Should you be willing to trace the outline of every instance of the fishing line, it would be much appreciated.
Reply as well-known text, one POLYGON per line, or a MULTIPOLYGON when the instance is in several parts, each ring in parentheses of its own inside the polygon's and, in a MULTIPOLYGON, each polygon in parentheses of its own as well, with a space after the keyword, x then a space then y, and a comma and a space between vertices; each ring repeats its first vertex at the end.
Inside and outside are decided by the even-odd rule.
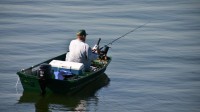
POLYGON ((148 22, 144 24, 139 26, 128 32, 117 38, 112 41, 105 46, 111 45, 116 41, 120 39, 121 38, 122 38, 131 33, 137 30, 138 29, 143 27, 149 23, 151 22, 148 22))

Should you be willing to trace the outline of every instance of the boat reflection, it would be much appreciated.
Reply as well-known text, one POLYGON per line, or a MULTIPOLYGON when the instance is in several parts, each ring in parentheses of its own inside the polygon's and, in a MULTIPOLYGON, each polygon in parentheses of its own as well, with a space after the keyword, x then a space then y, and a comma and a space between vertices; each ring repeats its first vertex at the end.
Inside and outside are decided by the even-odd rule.
POLYGON ((55 110, 70 111, 81 111, 88 110, 88 104, 93 103, 96 105, 98 104, 98 97, 95 96, 95 93, 103 87, 106 87, 109 83, 110 80, 106 74, 102 74, 98 79, 92 82, 84 87, 79 91, 71 95, 46 94, 45 96, 41 96, 41 95, 37 93, 25 92, 25 90, 19 100, 19 104, 24 103, 34 103, 35 105, 35 111, 38 112, 47 112, 55 110), (90 103, 87 102, 90 101, 90 103))

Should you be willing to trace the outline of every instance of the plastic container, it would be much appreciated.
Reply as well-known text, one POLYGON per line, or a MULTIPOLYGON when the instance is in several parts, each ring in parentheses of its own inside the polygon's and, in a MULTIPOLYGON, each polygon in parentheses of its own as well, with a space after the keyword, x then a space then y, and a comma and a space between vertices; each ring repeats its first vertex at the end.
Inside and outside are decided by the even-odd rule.
POLYGON ((72 74, 81 75, 84 73, 84 64, 82 63, 71 62, 58 60, 53 60, 49 63, 54 71, 67 70, 71 72, 72 74))

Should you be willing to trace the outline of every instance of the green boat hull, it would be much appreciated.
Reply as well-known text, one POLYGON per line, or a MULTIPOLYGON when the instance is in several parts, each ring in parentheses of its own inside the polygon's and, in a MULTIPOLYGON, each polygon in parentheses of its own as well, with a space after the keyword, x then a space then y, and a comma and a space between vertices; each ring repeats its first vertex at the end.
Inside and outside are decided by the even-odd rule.
MULTIPOLYGON (((78 76, 74 76, 74 78, 65 80, 60 80, 52 78, 49 78, 45 80, 46 89, 46 92, 57 93, 69 93, 67 94, 73 93, 79 90, 84 86, 98 79, 105 71, 108 65, 111 61, 111 59, 109 56, 108 58, 104 63, 96 61, 95 63, 99 65, 98 70, 89 72, 85 72, 84 74, 78 76)), ((43 62, 38 64, 34 66, 18 72, 17 73, 19 77, 24 90, 24 91, 28 91, 41 92, 40 78, 36 75, 34 73, 34 69, 38 69, 39 66, 44 63, 48 63, 52 61, 53 60, 65 60, 65 54, 63 54, 61 55, 43 62)))
POLYGON ((96 95, 95 95, 97 91, 101 90, 100 89, 109 85, 109 81, 110 81, 107 75, 106 74, 102 74, 97 80, 90 82, 93 84, 89 84, 81 89, 81 90, 73 94, 68 95, 64 94, 47 94, 44 96, 39 95, 39 93, 24 91, 19 100, 18 99, 18 104, 27 104, 33 103, 35 107, 35 111, 37 112, 42 110, 41 109, 48 112, 49 111, 49 107, 53 104, 54 105, 63 105, 61 106, 65 107, 65 111, 77 111, 76 107, 77 108, 80 105, 86 103, 81 101, 83 101, 83 100, 87 101, 88 99, 91 100, 91 98, 94 102, 98 103, 98 99, 96 95))

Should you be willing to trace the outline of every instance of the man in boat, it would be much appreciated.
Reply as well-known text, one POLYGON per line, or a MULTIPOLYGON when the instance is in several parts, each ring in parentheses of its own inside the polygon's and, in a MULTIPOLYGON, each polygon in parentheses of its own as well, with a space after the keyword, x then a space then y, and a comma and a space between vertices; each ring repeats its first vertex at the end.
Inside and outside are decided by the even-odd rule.
POLYGON ((90 70, 91 61, 97 59, 98 57, 99 51, 100 51, 98 47, 97 46, 96 52, 96 54, 94 48, 93 51, 85 41, 86 41, 86 36, 88 35, 85 30, 79 30, 76 35, 77 37, 77 38, 71 41, 69 47, 69 53, 66 55, 68 55, 66 60, 72 62, 76 62, 83 63, 85 67, 85 70, 88 71, 90 70))

